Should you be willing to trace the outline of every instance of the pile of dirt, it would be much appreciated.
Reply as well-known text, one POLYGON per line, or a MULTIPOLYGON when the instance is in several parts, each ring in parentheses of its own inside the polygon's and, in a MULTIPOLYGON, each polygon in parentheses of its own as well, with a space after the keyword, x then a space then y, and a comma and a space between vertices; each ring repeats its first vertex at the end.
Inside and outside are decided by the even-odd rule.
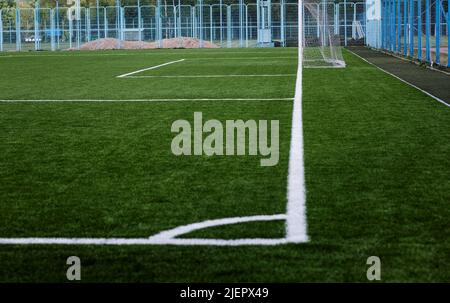
MULTIPOLYGON (((80 50, 102 50, 125 49, 153 49, 160 48, 158 42, 120 41, 118 39, 110 38, 104 38, 96 40, 85 43, 80 46, 80 50)), ((184 37, 178 37, 180 38, 162 39, 162 48, 199 48, 202 41, 196 38, 184 37)), ((207 41, 203 41, 202 46, 204 48, 218 48, 218 46, 212 43, 207 41)))

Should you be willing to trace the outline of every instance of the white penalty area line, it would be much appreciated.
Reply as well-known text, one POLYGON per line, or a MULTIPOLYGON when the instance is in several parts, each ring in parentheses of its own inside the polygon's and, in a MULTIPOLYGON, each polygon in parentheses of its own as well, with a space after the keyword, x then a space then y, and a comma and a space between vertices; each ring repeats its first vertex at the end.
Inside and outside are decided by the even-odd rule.
POLYGON ((191 102, 200 101, 292 101, 294 98, 155 98, 153 99, 0 99, 0 103, 10 103, 33 102, 39 103, 52 102, 90 102, 94 103, 109 102, 158 102, 172 102, 193 101, 191 102))
POLYGON ((124 78, 132 75, 135 74, 150 70, 152 70, 165 66, 185 61, 185 59, 179 59, 181 60, 172 61, 168 62, 158 65, 147 68, 142 69, 124 74, 117 76, 117 78, 124 78))
POLYGON ((216 78, 237 77, 293 77, 297 75, 295 74, 230 74, 226 75, 159 75, 151 76, 153 75, 141 76, 128 76, 125 78, 216 78))
POLYGON ((424 90, 413 84, 407 81, 392 73, 387 71, 373 63, 364 58, 359 55, 348 49, 347 48, 348 51, 365 62, 375 67, 379 70, 393 77, 410 86, 418 90, 432 98, 442 104, 450 108, 450 104, 447 103, 441 99, 424 90))

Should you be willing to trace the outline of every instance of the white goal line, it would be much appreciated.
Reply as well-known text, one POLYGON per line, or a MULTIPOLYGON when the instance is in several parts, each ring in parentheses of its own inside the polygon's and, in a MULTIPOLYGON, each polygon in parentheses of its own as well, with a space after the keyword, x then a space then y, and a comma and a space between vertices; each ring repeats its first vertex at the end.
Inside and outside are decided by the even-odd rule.
POLYGON ((237 77, 294 77, 297 75, 295 74, 230 74, 226 75, 161 75, 133 76, 128 76, 125 78, 216 78, 237 77))
POLYGON ((8 103, 31 102, 41 103, 50 102, 180 102, 187 101, 185 102, 193 101, 191 102, 202 101, 291 101, 294 99, 291 97, 284 97, 280 98, 168 98, 134 99, 0 99, 0 103, 8 103))
POLYGON ((259 215, 240 217, 225 218, 209 220, 185 225, 164 231, 147 238, 88 238, 40 237, 12 238, 0 238, 0 245, 203 245, 226 246, 257 245, 275 245, 291 243, 288 238, 253 238, 231 239, 197 238, 176 238, 192 232, 210 227, 222 226, 226 225, 253 222, 286 220, 286 214, 277 214, 275 215, 259 215))

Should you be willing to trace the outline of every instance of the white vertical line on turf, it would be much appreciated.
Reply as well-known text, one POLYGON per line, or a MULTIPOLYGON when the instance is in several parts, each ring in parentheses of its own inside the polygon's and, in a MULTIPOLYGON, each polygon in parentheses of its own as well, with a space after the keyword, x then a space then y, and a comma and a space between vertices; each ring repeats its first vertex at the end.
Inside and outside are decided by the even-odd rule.
POLYGON ((186 59, 182 59, 180 60, 172 61, 155 66, 154 66, 147 68, 139 70, 124 74, 117 76, 117 78, 122 78, 135 74, 145 71, 150 70, 156 69, 164 66, 180 62, 184 61, 186 59))
POLYGON ((308 241, 306 215, 306 195, 304 169, 303 140, 302 101, 302 78, 303 56, 303 0, 299 0, 298 7, 298 63, 296 85, 293 108, 290 151, 289 162, 287 204, 286 235, 287 242, 299 243, 308 241))

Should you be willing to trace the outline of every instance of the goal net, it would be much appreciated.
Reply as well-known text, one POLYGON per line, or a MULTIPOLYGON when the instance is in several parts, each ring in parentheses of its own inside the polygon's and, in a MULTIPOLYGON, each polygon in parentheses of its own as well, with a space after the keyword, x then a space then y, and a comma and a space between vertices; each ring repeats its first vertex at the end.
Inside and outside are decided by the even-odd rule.
POLYGON ((345 67, 345 62, 342 55, 341 49, 340 36, 336 32, 338 33, 339 24, 336 24, 335 11, 334 3, 322 0, 306 0, 299 2, 303 2, 303 14, 303 18, 302 22, 303 26, 303 67, 309 68, 320 67, 345 67))

